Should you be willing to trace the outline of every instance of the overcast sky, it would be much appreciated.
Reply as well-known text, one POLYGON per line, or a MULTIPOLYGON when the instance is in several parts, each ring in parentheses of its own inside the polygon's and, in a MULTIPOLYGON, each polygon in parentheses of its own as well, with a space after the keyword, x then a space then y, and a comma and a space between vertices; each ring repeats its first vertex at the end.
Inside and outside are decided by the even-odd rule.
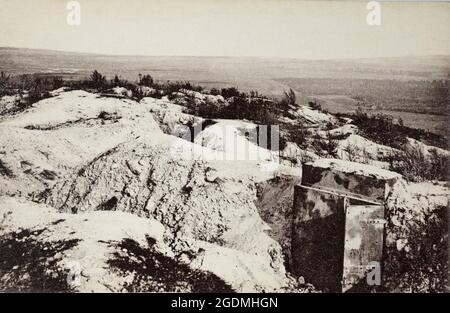
POLYGON ((440 54, 450 54, 450 2, 423 3, 381 2, 381 26, 369 26, 366 21, 366 1, 296 1, 270 0, 264 1, 222 0, 81 0, 81 26, 69 26, 66 21, 67 12, 65 0, 0 0, 0 46, 38 48, 111 54, 222 56, 248 56, 289 57, 311 59, 348 58, 440 54))

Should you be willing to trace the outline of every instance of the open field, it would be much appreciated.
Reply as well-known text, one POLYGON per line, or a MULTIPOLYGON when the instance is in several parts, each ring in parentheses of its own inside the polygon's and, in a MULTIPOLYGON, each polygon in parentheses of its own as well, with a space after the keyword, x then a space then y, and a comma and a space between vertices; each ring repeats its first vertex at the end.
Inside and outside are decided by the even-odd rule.
POLYGON ((310 98, 321 104, 322 108, 332 113, 354 113, 358 107, 362 107, 368 114, 375 114, 380 113, 392 116, 395 119, 402 119, 405 126, 416 128, 425 129, 437 134, 448 135, 449 129, 448 122, 449 116, 446 114, 431 114, 416 112, 412 112, 390 109, 376 109, 368 107, 360 106, 357 101, 347 96, 337 95, 321 95, 310 98))

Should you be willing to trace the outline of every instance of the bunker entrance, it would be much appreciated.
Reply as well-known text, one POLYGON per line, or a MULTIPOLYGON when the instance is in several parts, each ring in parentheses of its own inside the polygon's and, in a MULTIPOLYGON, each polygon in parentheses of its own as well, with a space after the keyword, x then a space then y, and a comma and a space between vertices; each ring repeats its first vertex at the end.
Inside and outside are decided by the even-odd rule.
POLYGON ((303 277, 317 288, 329 292, 348 292, 367 285, 366 277, 368 272, 373 270, 373 264, 380 264, 382 258, 384 231, 384 201, 387 181, 367 175, 345 173, 328 168, 319 168, 305 164, 303 168, 302 183, 294 187, 294 199, 292 237, 292 260, 294 273, 303 277))

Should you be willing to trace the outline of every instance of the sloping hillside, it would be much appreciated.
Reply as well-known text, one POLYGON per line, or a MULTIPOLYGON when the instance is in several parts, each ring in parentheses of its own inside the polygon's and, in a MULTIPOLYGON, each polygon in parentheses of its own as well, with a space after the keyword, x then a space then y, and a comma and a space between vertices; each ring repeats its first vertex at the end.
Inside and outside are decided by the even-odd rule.
MULTIPOLYGON (((301 180, 301 163, 331 157, 330 152, 336 153, 340 165, 350 167, 358 158, 383 172, 389 165, 385 158, 394 148, 378 144, 364 137, 349 121, 307 106, 290 106, 281 124, 295 129, 299 121, 309 131, 303 142, 287 141, 280 153, 262 146, 247 134, 260 127, 251 121, 206 118, 190 114, 183 105, 176 104, 178 98, 195 97, 191 92, 179 92, 172 97, 132 99, 127 96, 63 89, 52 92, 52 97, 39 101, 21 112, 3 115, 0 126, 0 290, 91 291, 216 291, 257 292, 286 291, 303 292, 314 291, 314 287, 290 273, 290 229, 292 214, 292 186, 301 180), (196 135, 186 137, 184 132, 208 121, 196 135), (228 144, 225 128, 235 140, 233 145, 228 144), (349 144, 359 149, 348 152, 349 144)), ((423 182, 421 186, 403 181, 389 199, 393 228, 388 243, 395 247, 401 239, 409 238, 409 223, 429 215, 444 204, 448 193, 446 183, 423 182)), ((220 99, 198 95, 199 105, 220 99)), ((429 148, 420 142, 412 142, 425 149, 429 148)), ((221 106, 231 105, 226 98, 221 106)), ((447 154, 442 148, 438 153, 447 154)))

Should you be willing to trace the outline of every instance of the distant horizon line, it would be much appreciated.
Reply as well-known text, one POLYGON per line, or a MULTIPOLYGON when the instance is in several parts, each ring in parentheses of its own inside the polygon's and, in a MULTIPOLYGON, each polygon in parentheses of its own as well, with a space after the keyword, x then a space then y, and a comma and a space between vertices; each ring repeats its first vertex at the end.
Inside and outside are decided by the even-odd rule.
POLYGON ((450 57, 450 54, 414 54, 398 56, 382 56, 366 57, 344 58, 336 57, 338 58, 304 58, 276 56, 230 56, 222 55, 224 56, 204 55, 162 55, 140 54, 124 54, 104 53, 80 51, 66 50, 42 48, 11 46, 0 46, 0 49, 32 50, 53 52, 60 53, 65 53, 85 55, 117 57, 152 57, 197 58, 237 58, 260 59, 274 59, 293 60, 316 61, 350 60, 359 60, 382 59, 417 57, 450 57))

